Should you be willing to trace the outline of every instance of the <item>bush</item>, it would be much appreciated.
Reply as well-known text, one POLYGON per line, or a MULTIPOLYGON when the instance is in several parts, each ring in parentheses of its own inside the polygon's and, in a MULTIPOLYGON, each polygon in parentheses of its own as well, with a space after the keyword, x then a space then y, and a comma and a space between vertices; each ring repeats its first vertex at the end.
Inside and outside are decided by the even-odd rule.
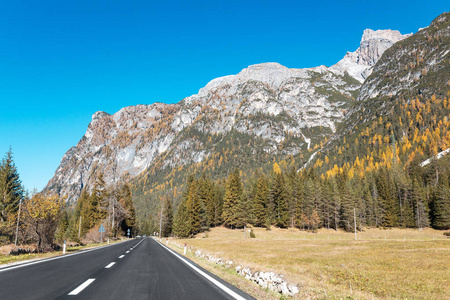
POLYGON ((450 231, 447 231, 442 234, 445 236, 450 237, 450 231))
POLYGON ((250 234, 250 238, 256 238, 256 237, 254 233, 253 229, 251 229, 250 234))

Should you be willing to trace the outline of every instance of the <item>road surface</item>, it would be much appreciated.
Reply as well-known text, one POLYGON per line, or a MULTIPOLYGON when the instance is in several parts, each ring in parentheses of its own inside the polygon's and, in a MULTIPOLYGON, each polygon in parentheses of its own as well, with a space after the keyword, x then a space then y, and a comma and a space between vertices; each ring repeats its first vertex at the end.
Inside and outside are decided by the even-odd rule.
POLYGON ((254 299, 248 295, 197 266, 193 263, 170 250, 150 238, 131 240, 103 247, 22 265, 0 269, 0 299, 148 299, 254 299))

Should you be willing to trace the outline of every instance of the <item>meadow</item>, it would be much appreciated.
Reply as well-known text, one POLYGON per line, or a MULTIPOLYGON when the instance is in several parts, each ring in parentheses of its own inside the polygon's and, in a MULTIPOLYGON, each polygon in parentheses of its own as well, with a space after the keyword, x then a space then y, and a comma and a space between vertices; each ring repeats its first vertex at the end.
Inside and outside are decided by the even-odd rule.
POLYGON ((253 282, 243 283, 241 279, 237 279, 232 276, 233 270, 222 268, 194 257, 193 253, 198 250, 223 259, 232 260, 237 265, 245 266, 255 271, 272 271, 283 275, 287 281, 297 284, 300 288, 300 293, 293 298, 306 299, 450 299, 449 281, 450 277, 450 240, 443 235, 443 231, 428 229, 421 230, 407 229, 367 229, 362 232, 358 232, 356 241, 353 233, 323 229, 316 233, 309 233, 295 229, 283 229, 273 228, 269 231, 262 228, 253 228, 256 238, 248 238, 248 231, 245 239, 243 230, 232 230, 224 228, 214 228, 207 232, 199 234, 196 238, 175 240, 180 244, 186 243, 191 250, 190 258, 199 263, 217 275, 224 277, 258 298, 279 298, 278 294, 257 292, 253 282))

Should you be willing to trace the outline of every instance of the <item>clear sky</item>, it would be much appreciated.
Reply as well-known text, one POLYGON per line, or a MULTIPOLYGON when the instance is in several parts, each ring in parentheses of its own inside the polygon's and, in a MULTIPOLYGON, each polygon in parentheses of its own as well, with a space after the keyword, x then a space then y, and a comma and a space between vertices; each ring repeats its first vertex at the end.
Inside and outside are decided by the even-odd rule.
POLYGON ((248 65, 265 62, 278 62, 290 68, 314 67, 320 65, 333 65, 349 51, 354 51, 358 46, 364 29, 396 29, 404 33, 416 32, 418 28, 427 26, 437 16, 450 8, 449 1, 298 1, 250 1, 242 0, 213 1, 122 0, 50 1, 0 0, 0 155, 4 155, 11 145, 21 179, 27 189, 42 189, 52 176, 65 152, 71 147, 76 145, 85 132, 93 113, 100 110, 113 113, 126 106, 158 102, 175 103, 195 93, 214 78, 237 73, 248 65))

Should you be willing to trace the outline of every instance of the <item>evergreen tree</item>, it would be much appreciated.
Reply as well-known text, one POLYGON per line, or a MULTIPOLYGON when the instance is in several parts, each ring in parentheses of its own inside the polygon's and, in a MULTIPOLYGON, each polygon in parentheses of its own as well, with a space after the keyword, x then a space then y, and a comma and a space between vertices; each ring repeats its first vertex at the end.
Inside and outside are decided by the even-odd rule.
POLYGON ((268 214, 267 209, 268 211, 268 185, 266 177, 263 175, 258 178, 253 208, 255 219, 255 226, 261 227, 266 225, 266 219, 268 214))
POLYGON ((100 173, 95 181, 91 195, 91 202, 92 206, 91 207, 92 227, 96 225, 99 221, 104 219, 107 217, 109 208, 108 193, 106 188, 106 184, 103 173, 100 173))
POLYGON ((392 179, 389 172, 386 168, 382 168, 379 172, 377 178, 377 187, 378 193, 381 199, 383 214, 383 220, 382 225, 386 227, 394 227, 398 226, 398 220, 400 211, 398 201, 396 195, 396 189, 395 184, 392 179))
POLYGON ((136 213, 132 197, 131 187, 127 184, 124 184, 121 189, 120 194, 123 200, 124 200, 125 208, 127 212, 127 216, 125 220, 125 224, 127 228, 135 229, 136 225, 136 213))
POLYGON ((415 177, 412 184, 412 200, 415 210, 414 214, 416 227, 421 229, 430 225, 428 214, 428 206, 425 200, 425 196, 423 190, 418 181, 415 177))
POLYGON ((186 208, 189 214, 189 218, 191 225, 192 234, 196 234, 200 232, 202 228, 202 216, 204 216, 204 211, 202 206, 200 202, 198 191, 198 182, 199 181, 195 180, 190 183, 189 187, 190 187, 189 191, 187 195, 186 208))
POLYGON ((341 203, 340 191, 339 191, 338 187, 334 178, 332 178, 330 182, 331 203, 332 208, 331 215, 331 226, 336 230, 337 230, 341 221, 340 219, 341 203))
POLYGON ((432 204, 432 224, 433 228, 445 230, 450 229, 450 189, 448 181, 440 180, 432 204))
POLYGON ((275 225, 281 228, 286 228, 289 224, 289 215, 287 201, 287 194, 285 190, 285 183, 283 174, 281 173, 274 172, 273 175, 271 187, 269 194, 275 210, 274 209, 275 225))
POLYGON ((166 237, 170 236, 172 232, 173 222, 173 209, 172 202, 171 198, 167 197, 166 197, 164 202, 163 219, 164 220, 163 225, 162 232, 162 236, 166 237))
POLYGON ((91 198, 86 189, 87 188, 82 188, 81 195, 77 202, 74 214, 76 218, 74 223, 72 223, 75 228, 72 229, 73 235, 77 237, 80 232, 80 237, 85 235, 89 229, 93 227, 94 223, 93 222, 93 218, 92 211, 94 206, 91 205, 91 198), (81 223, 81 229, 79 228, 81 223))
POLYGON ((200 221, 202 230, 206 230, 213 226, 214 213, 213 196, 213 189, 211 181, 207 178, 204 173, 201 178, 198 182, 198 195, 199 203, 201 208, 200 213, 200 221))
POLYGON ((12 149, 10 149, 5 156, 0 164, 0 231, 4 231, 8 232, 11 231, 14 224, 12 224, 10 219, 15 219, 15 214, 17 213, 20 200, 23 199, 23 190, 17 169, 13 161, 12 149))
POLYGON ((342 191, 341 206, 341 224, 343 228, 347 231, 354 231, 354 221, 355 223, 354 214, 354 210, 356 207, 356 203, 354 190, 349 180, 342 191))
POLYGON ((55 234, 55 237, 57 241, 63 241, 67 238, 69 234, 69 229, 68 231, 69 225, 69 215, 66 209, 62 212, 61 218, 58 221, 58 223, 55 234))
POLYGON ((183 198, 178 207, 178 209, 176 214, 174 220, 173 234, 178 237, 183 238, 189 237, 191 235, 192 229, 189 213, 187 208, 186 205, 187 198, 183 198))
POLYGON ((213 204, 214 212, 213 216, 214 218, 213 225, 218 227, 221 223, 222 224, 223 204, 223 188, 219 185, 218 184, 213 186, 213 204))
POLYGON ((225 195, 224 199, 222 219, 225 226, 231 228, 236 228, 242 226, 242 222, 239 218, 238 211, 238 206, 242 200, 243 192, 242 186, 238 169, 235 169, 228 177, 226 184, 225 195))

